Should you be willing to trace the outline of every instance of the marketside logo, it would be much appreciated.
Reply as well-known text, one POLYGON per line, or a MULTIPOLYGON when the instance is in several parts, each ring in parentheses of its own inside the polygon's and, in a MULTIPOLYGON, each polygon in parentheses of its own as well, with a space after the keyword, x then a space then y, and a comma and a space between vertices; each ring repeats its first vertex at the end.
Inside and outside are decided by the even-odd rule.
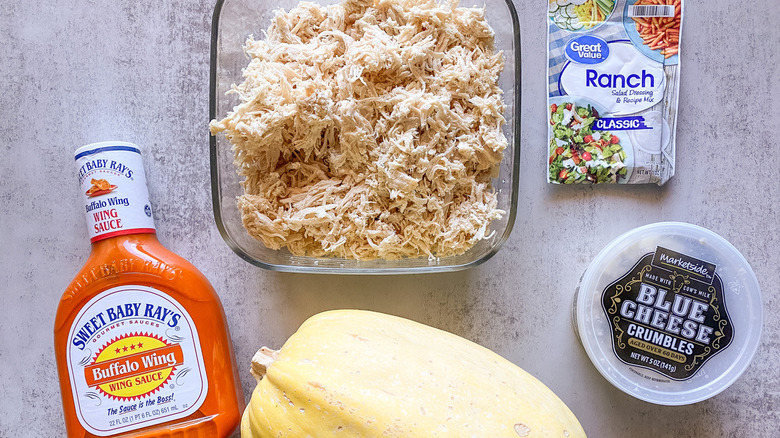
POLYGON ((713 282, 716 265, 664 248, 658 247, 652 262, 653 265, 664 269, 683 272, 692 278, 711 285, 713 282))

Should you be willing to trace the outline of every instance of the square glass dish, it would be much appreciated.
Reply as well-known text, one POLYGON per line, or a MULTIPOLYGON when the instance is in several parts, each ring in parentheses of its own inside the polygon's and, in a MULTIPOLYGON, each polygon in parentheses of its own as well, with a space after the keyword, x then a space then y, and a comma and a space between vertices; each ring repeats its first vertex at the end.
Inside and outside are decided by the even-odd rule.
MULTIPOLYGON (((498 195, 498 208, 506 212, 501 219, 492 222, 490 228, 494 235, 481 241, 462 255, 432 259, 424 257, 395 260, 372 260, 362 261, 340 258, 295 256, 285 249, 272 250, 250 236, 244 229, 236 200, 243 192, 241 180, 234 167, 232 146, 222 133, 210 138, 211 183, 213 207, 217 227, 229 247, 243 259, 259 267, 277 271, 346 274, 401 274, 455 271, 475 266, 487 260, 496 253, 509 236, 517 211, 520 140, 520 32, 516 11, 511 0, 461 0, 461 7, 484 7, 487 21, 494 30, 496 49, 504 52, 505 67, 498 83, 504 92, 506 123, 503 130, 508 142, 498 177, 493 180, 493 186, 498 195)), ((210 74, 210 120, 221 119, 239 103, 236 94, 226 95, 232 84, 239 84, 243 81, 242 70, 249 62, 242 48, 248 36, 262 37, 277 9, 291 10, 300 0, 279 0, 272 2, 257 0, 217 0, 212 23, 210 74)), ((340 0, 318 0, 323 5, 336 3, 340 0)))

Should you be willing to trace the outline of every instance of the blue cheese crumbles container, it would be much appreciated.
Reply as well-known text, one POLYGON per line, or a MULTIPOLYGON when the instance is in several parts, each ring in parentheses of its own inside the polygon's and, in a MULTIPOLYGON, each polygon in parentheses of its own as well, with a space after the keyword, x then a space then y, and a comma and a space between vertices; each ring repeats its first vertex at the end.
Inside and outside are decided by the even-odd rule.
POLYGON ((656 0, 549 0, 547 17, 548 33, 548 182, 556 184, 597 183, 641 184, 646 183, 664 184, 675 174, 675 140, 680 74, 680 38, 683 20, 683 0, 662 0, 660 6, 656 0))
POLYGON ((762 300, 758 282, 749 264, 734 246, 712 231, 688 223, 662 222, 637 228, 615 239, 596 256, 582 277, 576 296, 573 314, 575 329, 587 354, 598 371, 614 386, 633 397, 659 405, 685 405, 708 399, 723 391, 738 379, 750 363, 758 347, 762 328, 762 300))

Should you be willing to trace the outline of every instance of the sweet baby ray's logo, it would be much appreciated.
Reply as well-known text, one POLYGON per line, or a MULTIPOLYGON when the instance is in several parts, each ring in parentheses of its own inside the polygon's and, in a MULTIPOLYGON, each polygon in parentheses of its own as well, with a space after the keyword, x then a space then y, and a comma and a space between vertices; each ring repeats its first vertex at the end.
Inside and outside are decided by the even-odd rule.
MULTIPOLYGON (((92 159, 84 162, 79 169, 79 183, 82 183, 88 176, 96 174, 110 174, 124 177, 132 180, 134 173, 130 166, 118 161, 109 159, 92 159)), ((75 158, 78 160, 84 157, 80 155, 75 158)), ((100 149, 89 153, 101 152, 101 150, 100 149)))
POLYGON ((111 340, 98 351, 90 364, 83 368, 87 386, 95 388, 107 396, 119 400, 130 400, 151 395, 162 387, 173 377, 177 367, 183 365, 184 357, 181 345, 172 344, 157 336, 146 333, 132 333, 111 340))

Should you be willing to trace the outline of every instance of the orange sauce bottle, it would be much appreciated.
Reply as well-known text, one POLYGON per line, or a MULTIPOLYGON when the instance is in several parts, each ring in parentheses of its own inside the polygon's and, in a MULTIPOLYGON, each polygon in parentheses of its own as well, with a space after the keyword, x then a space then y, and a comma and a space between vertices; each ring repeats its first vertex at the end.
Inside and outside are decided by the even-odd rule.
POLYGON ((93 250, 87 262, 64 292, 57 311, 54 338, 65 421, 69 437, 131 436, 135 438, 168 437, 227 437, 237 429, 244 404, 230 339, 222 306, 212 286, 194 266, 162 246, 156 237, 139 147, 123 142, 103 142, 80 147, 75 154, 93 250))

